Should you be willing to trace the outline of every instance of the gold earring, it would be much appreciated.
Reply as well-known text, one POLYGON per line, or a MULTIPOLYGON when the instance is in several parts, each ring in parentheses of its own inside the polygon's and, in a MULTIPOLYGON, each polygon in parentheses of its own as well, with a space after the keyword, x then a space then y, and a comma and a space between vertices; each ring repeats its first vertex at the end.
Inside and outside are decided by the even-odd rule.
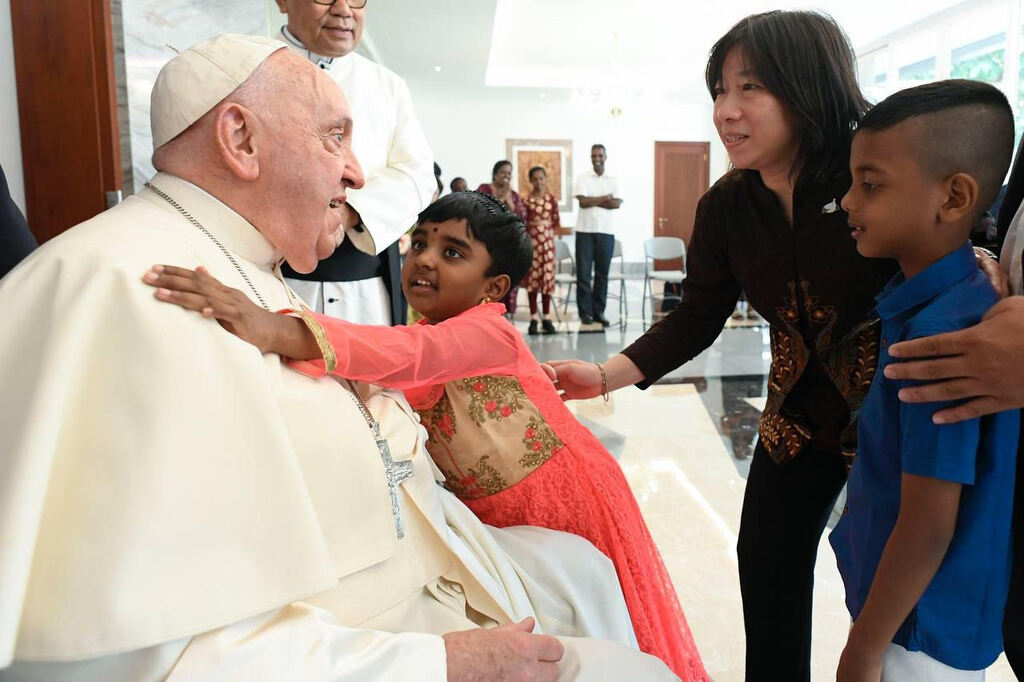
POLYGON ((491 298, 486 296, 481 300, 480 304, 483 305, 488 304, 491 302, 491 298))

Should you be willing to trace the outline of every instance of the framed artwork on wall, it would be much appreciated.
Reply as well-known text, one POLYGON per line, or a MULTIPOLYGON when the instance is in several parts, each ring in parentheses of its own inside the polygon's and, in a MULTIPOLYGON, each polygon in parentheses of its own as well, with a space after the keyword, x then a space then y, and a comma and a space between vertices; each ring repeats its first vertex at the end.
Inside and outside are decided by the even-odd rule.
POLYGON ((557 198, 560 211, 566 212, 573 211, 572 140, 506 139, 506 158, 513 163, 513 188, 522 195, 529 194, 531 190, 528 175, 529 169, 536 166, 544 167, 547 172, 549 192, 557 198))

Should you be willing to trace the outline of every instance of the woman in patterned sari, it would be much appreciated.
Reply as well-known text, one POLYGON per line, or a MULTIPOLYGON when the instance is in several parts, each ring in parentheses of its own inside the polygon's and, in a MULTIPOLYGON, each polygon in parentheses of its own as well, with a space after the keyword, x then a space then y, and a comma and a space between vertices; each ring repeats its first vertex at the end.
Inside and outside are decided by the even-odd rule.
MULTIPOLYGON (((507 160, 499 160, 492 169, 492 183, 482 183, 476 191, 495 196, 501 202, 512 212, 525 222, 527 215, 527 209, 520 196, 512 187, 511 183, 512 175, 512 162, 507 160)), ((516 301, 519 289, 518 283, 514 283, 510 290, 501 301, 505 306, 510 320, 516 310, 516 301)))

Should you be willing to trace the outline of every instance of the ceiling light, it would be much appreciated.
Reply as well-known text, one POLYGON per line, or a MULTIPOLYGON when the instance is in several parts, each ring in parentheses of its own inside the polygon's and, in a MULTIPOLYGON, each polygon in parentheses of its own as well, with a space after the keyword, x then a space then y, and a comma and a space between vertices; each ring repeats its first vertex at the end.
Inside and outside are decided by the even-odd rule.
POLYGON ((440 72, 442 71, 442 67, 440 65, 437 65, 433 67, 435 72, 440 72))

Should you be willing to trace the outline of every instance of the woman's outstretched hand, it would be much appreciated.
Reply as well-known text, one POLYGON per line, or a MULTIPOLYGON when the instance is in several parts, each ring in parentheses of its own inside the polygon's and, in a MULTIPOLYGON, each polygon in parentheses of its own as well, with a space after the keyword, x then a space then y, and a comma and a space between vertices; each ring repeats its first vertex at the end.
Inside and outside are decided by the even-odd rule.
POLYGON ((586 399, 601 395, 602 387, 602 375, 596 364, 573 359, 575 360, 553 361, 547 363, 556 374, 552 381, 561 394, 563 400, 586 399))
POLYGON ((193 270, 165 265, 156 265, 142 277, 144 282, 156 288, 155 297, 159 300, 198 312, 205 317, 216 319, 224 329, 255 346, 262 352, 277 352, 275 346, 282 326, 288 324, 289 318, 265 310, 254 303, 241 291, 225 286, 203 267, 193 270))

